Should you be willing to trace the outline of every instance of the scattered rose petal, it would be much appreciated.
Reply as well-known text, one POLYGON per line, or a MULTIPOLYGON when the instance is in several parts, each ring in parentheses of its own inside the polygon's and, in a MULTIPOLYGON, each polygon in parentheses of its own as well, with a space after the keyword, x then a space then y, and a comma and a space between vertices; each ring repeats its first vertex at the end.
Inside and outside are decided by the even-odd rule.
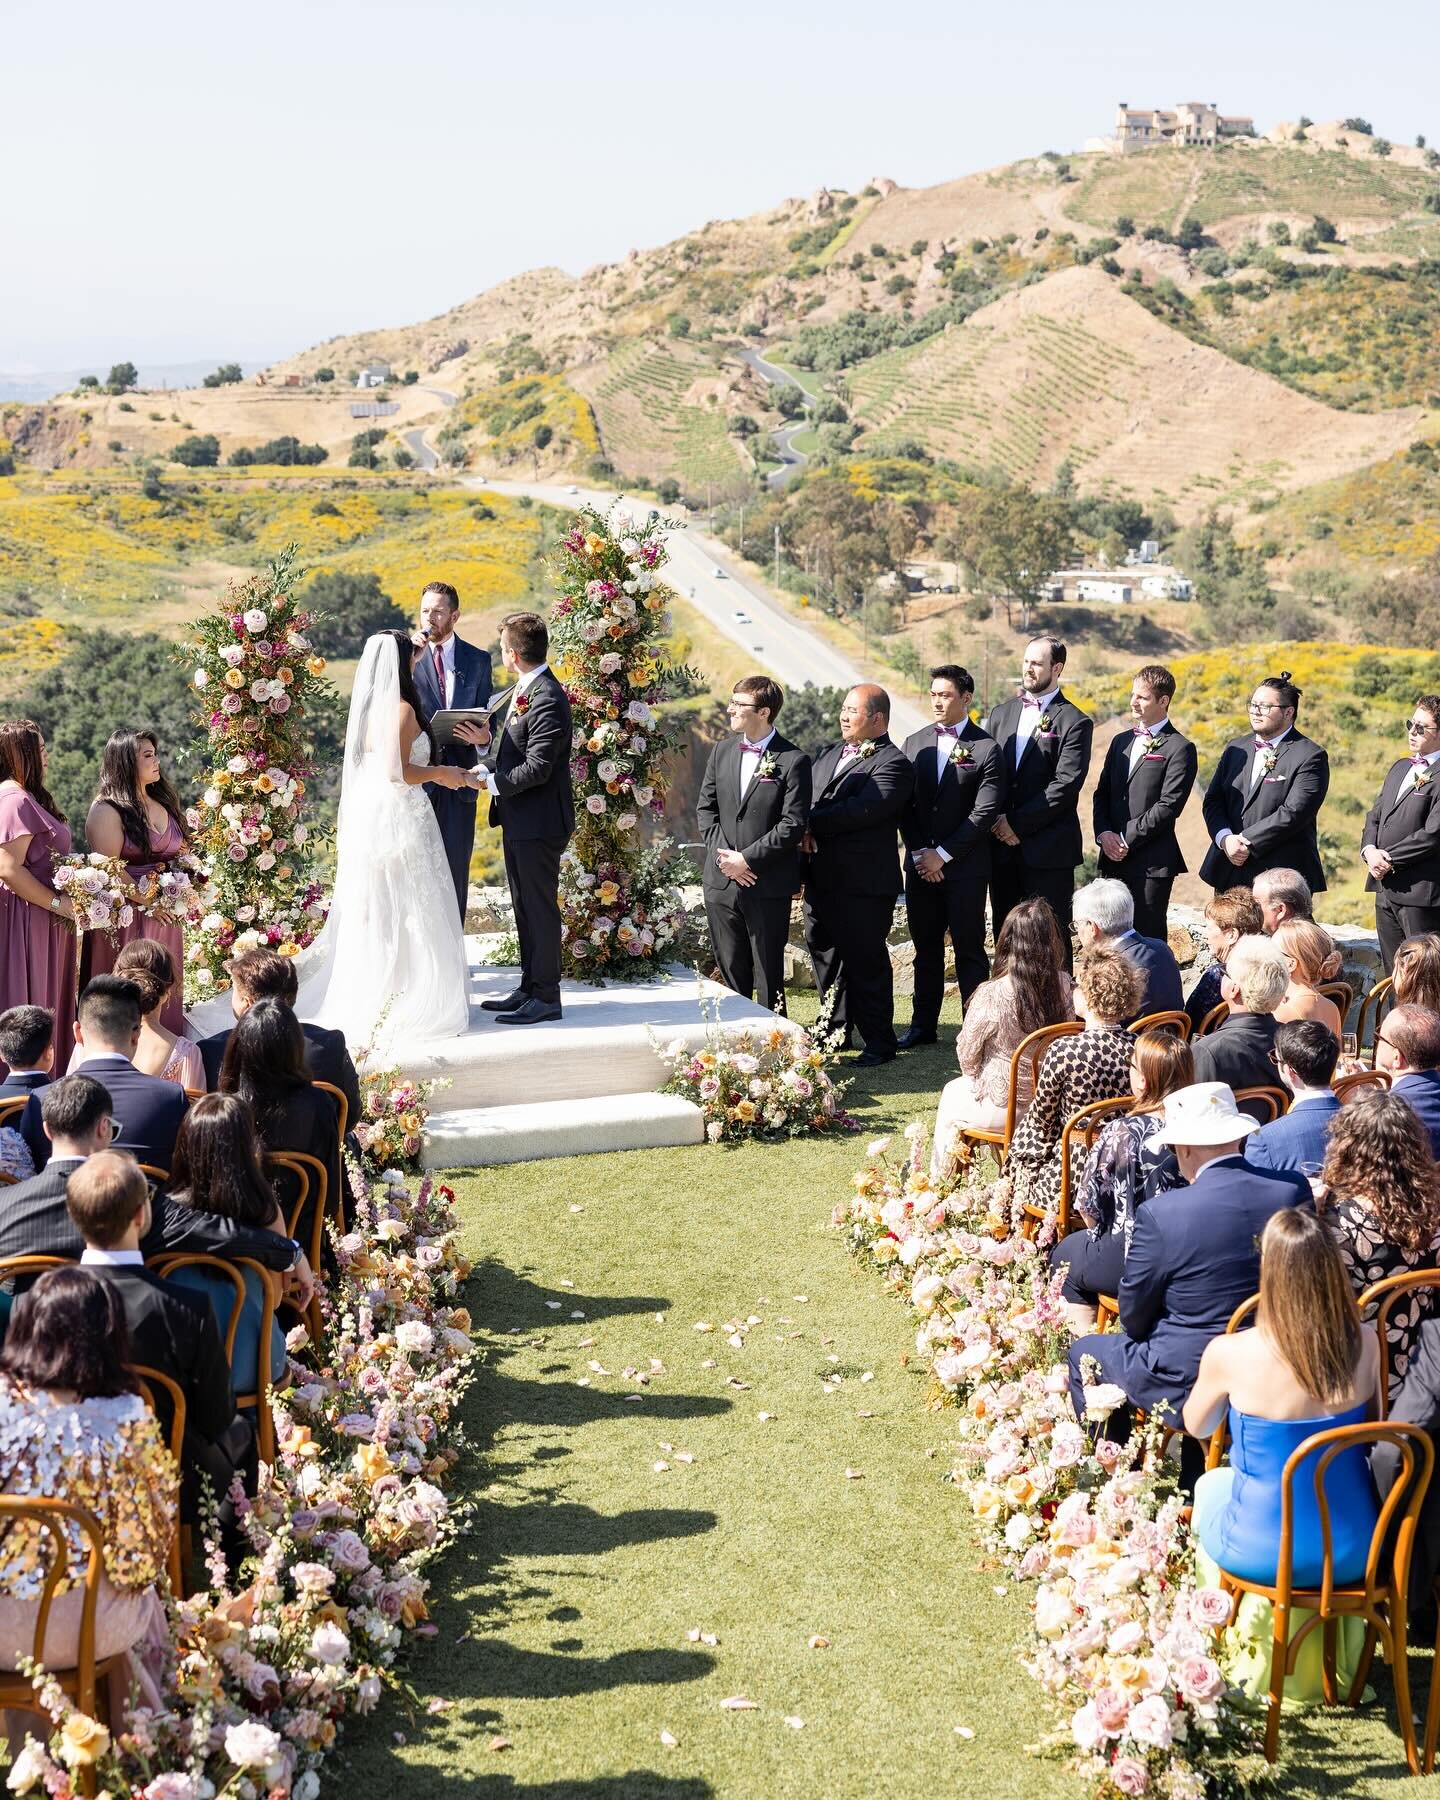
POLYGON ((544 1304, 548 1309, 555 1310, 561 1310, 562 1303, 558 1301, 551 1301, 547 1300, 544 1304))
POLYGON ((587 1366, 592 1372, 603 1375, 607 1375, 610 1373, 598 1360, 592 1359, 587 1359, 587 1366))
POLYGON ((791 1297, 796 1303, 808 1303, 808 1295, 796 1294, 791 1297))
POLYGON ((668 1462, 662 1459, 656 1461, 653 1465, 654 1472, 664 1472, 668 1471, 670 1466, 668 1462))
POLYGON ((744 1335, 737 1331, 732 1334, 726 1339, 730 1346, 738 1349, 744 1347, 744 1335))
POLYGON ((702 1633, 700 1640, 702 1644, 711 1647, 717 1647, 720 1641, 715 1633, 702 1633))
POLYGON ((578 1347, 584 1348, 593 1346, 598 1340, 593 1336, 587 1336, 578 1341, 578 1347))
POLYGON ((399 1731, 392 1733, 393 1741, 398 1745, 404 1746, 407 1742, 407 1738, 405 1733, 399 1731))
POLYGON ((658 1448, 664 1453, 669 1454, 673 1449, 673 1444, 662 1441, 658 1443, 658 1448))
POLYGON ((435 1714, 443 1713, 450 1707, 451 1703, 448 1699, 440 1698, 433 1698, 428 1701, 426 1709, 428 1713, 435 1714))
POLYGON ((749 1315, 746 1322, 748 1326, 755 1326, 762 1322, 761 1318, 756 1315, 749 1315))
POLYGON ((586 1315, 583 1311, 571 1311, 569 1316, 573 1320, 581 1320, 585 1319, 586 1315))
POLYGON ((713 1368, 718 1366, 716 1360, 712 1358, 702 1359, 701 1368, 713 1368))
POLYGON ((697 1321, 692 1328, 698 1333, 709 1333, 713 1332, 715 1328, 711 1323, 704 1321, 697 1321))
POLYGON ((776 1416, 771 1413, 766 1411, 760 1411, 757 1415, 759 1422, 769 1422, 776 1416))
POLYGON ((875 1416, 872 1410, 864 1409, 857 1412, 857 1417, 863 1419, 875 1416))
POLYGON ((672 1749, 678 1747, 678 1739, 671 1733, 668 1730, 662 1729, 659 1734, 659 1740, 662 1746, 672 1749))
POLYGON ((969 1740, 974 1738, 975 1734, 973 1729, 966 1726, 956 1726, 953 1733, 964 1739, 969 1740))
POLYGON ((847 1467, 843 1472, 844 1478, 848 1480, 860 1479, 863 1478, 863 1472, 853 1468, 847 1467))
POLYGON ((644 1396, 641 1393, 633 1392, 622 1396, 627 1401, 642 1401, 644 1396))
MULTIPOLYGON (((490 1739, 487 1746, 488 1750, 492 1752, 501 1752, 512 1748, 511 1740, 502 1736, 495 1736, 490 1739)), ((402 1737, 400 1741, 404 1741, 402 1737)))
POLYGON ((696 1460, 692 1453, 682 1451, 675 1453, 674 1460, 679 1463, 686 1464, 691 1464, 696 1460))
POLYGON ((591 1386, 590 1377, 577 1378, 576 1385, 583 1388, 591 1386))
POLYGON ((867 1383, 873 1381, 874 1375, 872 1371, 864 1371, 860 1378, 862 1383, 867 1383))
POLYGON ((834 1341, 833 1337, 826 1336, 821 1339, 822 1346, 830 1346, 834 1341))
POLYGON ((810 1637, 807 1648, 816 1649, 826 1649, 830 1647, 830 1640, 825 1636, 817 1634, 810 1637))
POLYGON ((732 1711, 751 1710, 758 1710, 758 1703, 742 1696, 731 1696, 724 1699, 719 1703, 722 1710, 732 1711))
POLYGON ((733 1376, 726 1378, 725 1385, 742 1391, 748 1391, 752 1385, 733 1376))
POLYGON ((562 1278, 557 1284, 563 1288, 573 1289, 574 1285, 573 1280, 562 1278))
POLYGON ((924 1453, 927 1460, 933 1460, 937 1453, 934 1447, 928 1447, 924 1453))
POLYGON ((828 1354, 826 1358, 827 1362, 834 1364, 838 1363, 840 1359, 839 1355, 833 1352, 828 1354))
POLYGON ((653 1357, 649 1359, 652 1373, 664 1373, 664 1365, 662 1360, 658 1358, 653 1357))
POLYGON ((569 1210, 571 1214, 577 1214, 582 1213, 585 1209, 583 1204, 571 1204, 569 1210))
POLYGON ((1008 1590, 1006 1586, 1002 1584, 996 1584, 993 1589, 997 1596, 1004 1596, 1008 1590))
POLYGON ((655 1322, 662 1325, 666 1322, 666 1315, 658 1311, 654 1316, 655 1322))
POLYGON ((804 1728, 805 1721, 797 1716, 790 1715, 783 1718, 783 1723, 788 1727, 795 1730, 800 1730, 804 1728))
POLYGON ((695 1627, 688 1630, 686 1634, 687 1641, 692 1642, 700 1642, 701 1632, 700 1627, 695 1627))

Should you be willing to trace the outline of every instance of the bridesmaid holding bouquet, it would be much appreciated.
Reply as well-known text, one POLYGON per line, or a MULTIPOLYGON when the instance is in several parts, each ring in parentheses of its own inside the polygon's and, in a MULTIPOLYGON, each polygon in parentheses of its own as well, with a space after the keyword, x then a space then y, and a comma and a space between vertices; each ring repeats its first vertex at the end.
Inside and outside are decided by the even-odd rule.
MULTIPOLYGON (((158 740, 152 731, 121 728, 112 733, 104 749, 98 792, 87 817, 86 836, 89 850, 122 860, 135 887, 135 914, 131 925, 119 928, 112 939, 101 932, 86 932, 81 955, 80 986, 97 975, 111 972, 120 951, 130 941, 143 938, 161 942, 171 954, 177 970, 184 970, 183 928, 145 911, 145 897, 155 878, 189 847, 180 798, 161 770, 158 740)), ((178 981, 161 1008, 158 1022, 179 1036, 185 1035, 181 988, 178 981)))
POLYGON ((57 1055, 63 1060, 72 1041, 76 1003, 76 947, 71 900, 54 889, 53 859, 71 852, 71 832, 45 786, 47 751, 42 732, 31 720, 0 722, 0 1012, 16 1005, 38 1005, 54 1012, 57 1055))

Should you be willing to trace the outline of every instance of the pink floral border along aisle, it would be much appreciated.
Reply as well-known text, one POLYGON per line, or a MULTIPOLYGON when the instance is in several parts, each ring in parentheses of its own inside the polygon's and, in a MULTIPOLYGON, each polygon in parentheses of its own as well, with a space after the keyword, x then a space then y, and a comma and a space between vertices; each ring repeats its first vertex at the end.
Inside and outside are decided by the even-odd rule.
MULTIPOLYGON (((906 1155, 896 1162, 887 1137, 871 1143, 852 1198, 836 1206, 833 1217, 856 1258, 876 1271, 917 1318, 916 1352, 931 1366, 933 1406, 947 1408, 958 1439, 952 1478, 970 1503, 986 1549, 1012 1577, 1031 1584, 1035 1642, 1023 1665, 1039 1681, 1066 1722, 1045 1747, 1069 1757, 1091 1780, 1098 1800, 1151 1794, 1162 1800, 1200 1800, 1205 1793, 1240 1792, 1265 1777, 1254 1728, 1256 1714, 1215 1661, 1216 1629, 1230 1617, 1230 1599, 1219 1589, 1195 1585, 1191 1536, 1153 1432, 1138 1432, 1126 1447, 1092 1440, 1076 1421, 1070 1395, 1061 1277, 1050 1273, 1047 1255, 992 1214, 988 1182, 931 1184, 925 1126, 916 1121, 906 1129, 906 1155)), ((1101 1421, 1124 1399, 1118 1388, 1087 1386, 1088 1418, 1101 1421)))

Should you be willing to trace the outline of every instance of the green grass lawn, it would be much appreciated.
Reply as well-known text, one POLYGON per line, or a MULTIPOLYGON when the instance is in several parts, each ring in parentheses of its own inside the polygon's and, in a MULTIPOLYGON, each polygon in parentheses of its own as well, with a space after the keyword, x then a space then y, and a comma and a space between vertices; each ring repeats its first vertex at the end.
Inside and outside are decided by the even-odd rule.
MULTIPOLYGON (((1015 1664, 1029 1636, 1026 1594, 980 1562, 962 1501, 943 1480, 949 1443, 944 1414, 930 1412, 905 1313, 852 1264, 828 1220, 872 1134, 927 1112, 954 1066, 952 1016, 938 1045, 866 1074, 850 1096, 864 1127, 860 1137, 549 1160, 458 1178, 467 1249, 479 1260, 468 1296, 485 1362, 468 1403, 475 1528, 434 1573, 436 1637, 418 1647, 410 1668, 417 1706, 391 1701, 352 1731, 334 1768, 355 1793, 418 1800, 441 1789, 548 1800, 757 1800, 763 1796, 1063 1796, 1084 1792, 1059 1764, 1027 1752, 1050 1723, 1041 1691, 1015 1664), (739 1349, 721 1327, 755 1317, 739 1349), (756 1711, 721 1710, 734 1695, 755 1701, 756 1711)), ((1303 1754, 1286 1772, 1293 1792, 1381 1795, 1402 1773, 1389 1720, 1373 1714, 1286 1736, 1303 1754)))

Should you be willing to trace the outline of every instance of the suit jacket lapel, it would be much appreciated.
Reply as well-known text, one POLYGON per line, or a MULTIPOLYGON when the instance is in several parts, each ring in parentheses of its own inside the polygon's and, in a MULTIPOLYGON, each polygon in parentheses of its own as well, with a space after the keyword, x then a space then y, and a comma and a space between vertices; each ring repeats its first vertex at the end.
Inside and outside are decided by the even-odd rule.
POLYGON ((1387 777, 1387 786, 1393 780, 1393 788, 1390 800, 1382 808, 1383 813, 1387 815, 1397 809, 1400 804, 1406 803, 1424 791, 1419 785, 1412 785, 1409 791, 1401 798, 1400 789, 1412 766, 1407 759, 1404 763, 1397 764, 1387 777))
POLYGON ((438 692, 434 671, 432 649, 427 645, 420 658, 415 673, 416 684, 422 699, 432 714, 444 709, 444 695, 438 692))

